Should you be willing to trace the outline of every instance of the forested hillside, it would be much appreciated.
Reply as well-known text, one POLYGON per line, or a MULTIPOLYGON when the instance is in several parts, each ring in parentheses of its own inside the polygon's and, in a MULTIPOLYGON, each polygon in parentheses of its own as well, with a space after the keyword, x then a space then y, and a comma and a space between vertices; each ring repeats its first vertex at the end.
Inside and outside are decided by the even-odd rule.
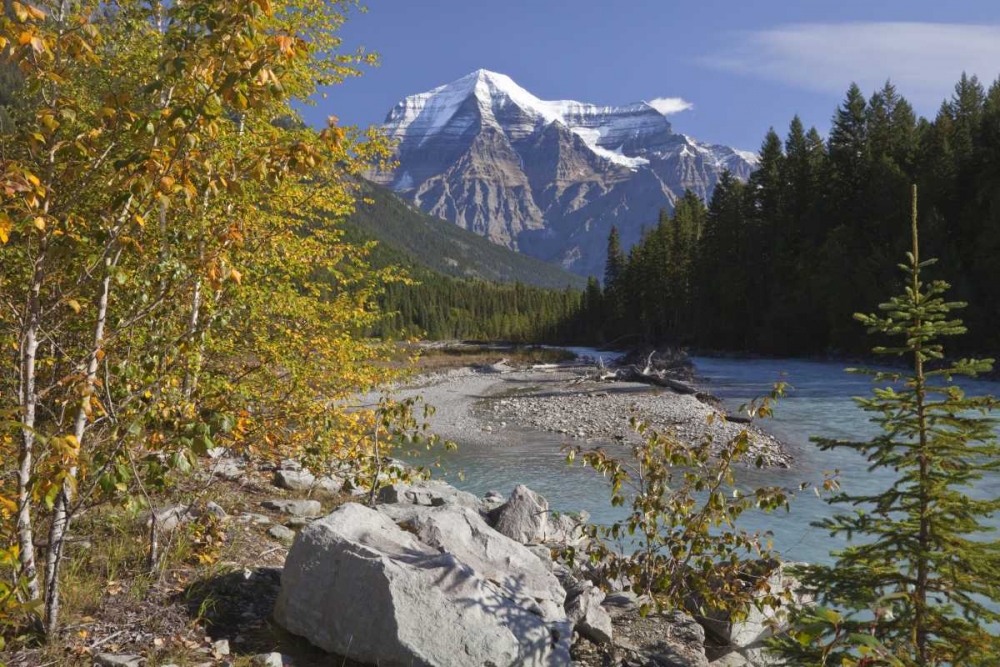
POLYGON ((371 335, 382 338, 413 337, 432 339, 467 339, 539 342, 563 340, 571 335, 585 281, 557 267, 493 244, 484 238, 415 209, 386 188, 361 180, 357 208, 343 223, 345 241, 358 246, 375 241, 367 257, 370 264, 377 269, 403 268, 409 280, 387 285, 378 298, 379 310, 386 314, 369 329, 371 335))
POLYGON ((594 280, 585 297, 584 336, 593 341, 648 339, 713 348, 788 355, 828 351, 851 353, 863 350, 863 328, 852 321, 852 313, 871 311, 885 292, 899 284, 894 262, 907 251, 910 184, 919 184, 922 241, 929 255, 941 258, 940 276, 955 285, 955 298, 971 303, 964 316, 972 333, 959 342, 965 349, 992 351, 1000 346, 1000 81, 986 90, 976 77, 963 76, 933 120, 917 118, 910 104, 888 83, 867 99, 854 84, 836 111, 828 140, 794 117, 784 141, 772 130, 761 145, 760 167, 746 185, 731 177, 722 178, 707 207, 690 193, 645 233, 643 241, 625 255, 612 233, 603 292, 594 280))
POLYGON ((559 267, 507 249, 447 221, 426 214, 398 197, 388 189, 362 180, 359 194, 363 197, 344 224, 348 239, 360 242, 376 239, 380 244, 374 249, 371 259, 374 263, 409 267, 411 271, 426 267, 444 275, 507 283, 520 282, 541 287, 562 289, 568 286, 583 288, 585 279, 565 271, 559 267))

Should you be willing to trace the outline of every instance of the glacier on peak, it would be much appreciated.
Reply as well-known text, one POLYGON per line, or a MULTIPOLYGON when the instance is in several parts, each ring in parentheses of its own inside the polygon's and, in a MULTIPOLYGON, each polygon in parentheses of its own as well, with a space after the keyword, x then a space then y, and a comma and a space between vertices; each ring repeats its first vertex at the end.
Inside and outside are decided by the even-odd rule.
MULTIPOLYGON (((633 169, 649 163, 647 158, 625 152, 625 145, 646 135, 672 134, 671 128, 663 113, 650 103, 641 102, 623 106, 602 106, 569 100, 551 101, 541 100, 520 86, 507 75, 480 69, 452 82, 423 93, 409 96, 395 106, 386 117, 385 128, 391 138, 421 146, 443 131, 457 132, 467 129, 472 118, 467 116, 456 125, 455 120, 471 98, 475 100, 482 123, 503 129, 505 124, 496 118, 511 106, 521 111, 536 127, 559 123, 575 134, 598 156, 610 162, 633 169)), ((522 128, 516 129, 527 134, 536 128, 522 128)))
POLYGON ((662 98, 621 106, 604 106, 568 100, 549 101, 538 98, 505 75, 480 69, 448 84, 403 99, 388 113, 383 129, 396 142, 392 167, 374 169, 366 176, 392 189, 425 212, 445 219, 507 247, 561 265, 580 275, 601 275, 610 226, 618 226, 624 246, 634 244, 648 226, 688 191, 707 201, 725 170, 744 182, 759 164, 755 153, 700 141, 674 131, 667 116, 688 104, 679 98, 662 98))

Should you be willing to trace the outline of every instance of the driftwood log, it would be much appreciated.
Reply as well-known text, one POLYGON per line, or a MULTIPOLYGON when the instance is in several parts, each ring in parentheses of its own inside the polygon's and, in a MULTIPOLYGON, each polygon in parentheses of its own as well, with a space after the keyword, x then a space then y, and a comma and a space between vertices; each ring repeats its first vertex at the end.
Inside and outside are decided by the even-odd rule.
MULTIPOLYGON (((695 396, 698 400, 724 413, 726 412, 723 403, 714 395, 701 391, 687 383, 668 376, 673 372, 687 370, 680 366, 658 369, 654 368, 653 359, 655 352, 650 354, 642 368, 635 364, 625 365, 614 369, 606 368, 600 363, 595 374, 581 378, 577 381, 620 382, 632 382, 643 383, 670 389, 676 393, 695 396)), ((730 414, 726 413, 726 420, 735 423, 751 423, 752 419, 747 416, 730 414)))

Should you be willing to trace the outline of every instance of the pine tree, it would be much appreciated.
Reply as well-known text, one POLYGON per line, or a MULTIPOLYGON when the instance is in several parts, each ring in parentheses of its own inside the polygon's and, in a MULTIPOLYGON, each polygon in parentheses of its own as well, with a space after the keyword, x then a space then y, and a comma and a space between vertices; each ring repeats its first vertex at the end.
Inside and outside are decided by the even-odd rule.
POLYGON ((759 152, 759 166, 750 178, 747 229, 740 247, 740 262, 746 277, 747 312, 750 318, 744 326, 750 330, 753 339, 759 340, 763 320, 767 315, 770 300, 774 295, 775 285, 785 278, 776 272, 775 256, 780 249, 777 237, 783 212, 785 158, 782 141, 772 127, 768 132, 759 152))
POLYGON ((909 372, 869 372, 882 386, 857 402, 883 430, 882 435, 865 442, 818 439, 821 449, 854 451, 866 456, 870 470, 895 474, 895 483, 878 493, 839 493, 829 502, 859 508, 819 522, 817 526, 852 539, 831 565, 806 567, 803 582, 825 606, 800 614, 792 636, 779 643, 782 652, 796 664, 849 665, 895 664, 908 666, 996 664, 1000 643, 985 626, 1000 620, 994 603, 1000 602, 1000 541, 989 538, 985 519, 1000 509, 1000 499, 979 500, 968 491, 987 472, 1000 469, 1000 452, 993 430, 997 422, 987 415, 999 402, 991 397, 969 397, 953 381, 953 376, 974 376, 992 369, 992 360, 946 361, 941 338, 965 333, 965 327, 951 312, 965 304, 946 301, 943 296, 949 287, 944 281, 924 282, 923 273, 935 260, 920 260, 914 185, 912 215, 912 250, 907 254, 905 291, 880 307, 880 314, 856 315, 872 335, 900 339, 897 344, 874 348, 875 353, 908 358, 909 372))
POLYGON ((611 288, 620 277, 624 274, 626 262, 626 255, 622 249, 618 227, 613 226, 610 231, 608 239, 604 282, 606 288, 611 288))
POLYGON ((608 239, 604 284, 604 303, 603 313, 606 318, 605 328, 606 334, 612 337, 617 337, 617 333, 625 308, 623 301, 625 297, 629 296, 624 285, 628 263, 627 257, 622 249, 618 228, 614 225, 610 231, 608 239))

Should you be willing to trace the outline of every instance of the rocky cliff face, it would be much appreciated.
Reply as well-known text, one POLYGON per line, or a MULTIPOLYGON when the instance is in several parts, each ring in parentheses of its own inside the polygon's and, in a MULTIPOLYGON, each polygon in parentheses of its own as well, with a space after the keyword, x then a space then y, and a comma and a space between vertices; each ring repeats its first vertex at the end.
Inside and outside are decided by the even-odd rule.
POLYGON ((688 189, 707 199, 724 169, 745 180, 756 166, 756 155, 723 146, 704 144, 674 131, 666 117, 646 102, 617 107, 605 107, 576 102, 539 100, 505 75, 480 70, 444 86, 402 100, 387 116, 385 129, 398 143, 395 170, 371 174, 374 181, 387 185, 433 215, 448 219, 497 243, 561 265, 582 276, 603 272, 606 237, 612 225, 618 226, 627 245, 638 240, 642 227, 654 224, 660 208, 668 208, 688 189))

